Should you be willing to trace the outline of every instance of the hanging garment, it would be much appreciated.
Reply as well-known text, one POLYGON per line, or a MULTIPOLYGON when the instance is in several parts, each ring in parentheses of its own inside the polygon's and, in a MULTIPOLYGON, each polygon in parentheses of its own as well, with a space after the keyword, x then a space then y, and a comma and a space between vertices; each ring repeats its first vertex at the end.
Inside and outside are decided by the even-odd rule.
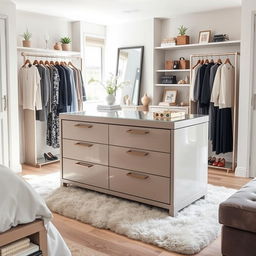
POLYGON ((51 89, 52 87, 51 94, 51 110, 48 115, 47 124, 46 144, 53 147, 54 148, 58 148, 60 147, 59 138, 59 132, 60 134, 59 127, 59 116, 58 112, 59 94, 59 88, 60 78, 59 76, 58 69, 52 66, 52 67, 48 68, 50 69, 51 77, 51 89))
POLYGON ((73 70, 69 67, 66 67, 69 71, 70 84, 71 92, 71 106, 70 110, 71 112, 75 112, 78 111, 78 99, 77 94, 75 81, 74 76, 73 70))
POLYGON ((50 75, 49 70, 45 67, 41 65, 36 65, 37 68, 41 78, 40 82, 41 90, 41 96, 42 106, 42 110, 40 110, 36 111, 36 120, 45 121, 47 120, 48 113, 47 112, 47 107, 49 99, 50 91, 50 75))
POLYGON ((213 86, 211 97, 211 102, 214 103, 214 106, 219 106, 219 95, 220 91, 221 77, 221 69, 223 65, 222 63, 217 70, 217 72, 216 72, 214 81, 213 86))
POLYGON ((67 107, 67 112, 70 112, 71 111, 72 99, 72 89, 71 80, 71 76, 70 72, 72 72, 65 66, 60 66, 64 69, 66 77, 66 91, 67 107))
POLYGON ((194 91, 196 80, 197 75, 199 68, 203 65, 199 64, 197 66, 192 69, 192 76, 190 90, 190 99, 191 101, 195 101, 194 96, 194 91))
POLYGON ((41 94, 40 79, 40 75, 37 68, 35 66, 31 65, 30 67, 22 67, 19 71, 19 96, 20 105, 22 105, 23 109, 25 109, 36 110, 34 109, 41 110, 42 108, 41 94))

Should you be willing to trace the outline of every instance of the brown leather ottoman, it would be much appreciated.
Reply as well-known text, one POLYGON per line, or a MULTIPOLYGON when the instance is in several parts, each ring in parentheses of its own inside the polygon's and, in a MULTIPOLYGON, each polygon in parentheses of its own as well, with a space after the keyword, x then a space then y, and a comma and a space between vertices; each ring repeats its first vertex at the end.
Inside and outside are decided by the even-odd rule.
POLYGON ((225 256, 256 256, 256 179, 254 179, 241 188, 241 189, 225 201, 220 204, 219 211, 219 222, 223 224, 222 231, 222 254, 225 256))

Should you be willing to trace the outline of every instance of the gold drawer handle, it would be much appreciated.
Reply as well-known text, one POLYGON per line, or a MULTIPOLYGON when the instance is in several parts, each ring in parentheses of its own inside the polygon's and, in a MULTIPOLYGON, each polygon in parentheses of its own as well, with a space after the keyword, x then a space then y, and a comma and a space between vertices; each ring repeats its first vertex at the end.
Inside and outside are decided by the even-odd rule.
POLYGON ((149 134, 149 131, 145 130, 135 129, 130 129, 126 131, 128 132, 127 133, 139 135, 144 135, 149 134))
POLYGON ((127 153, 131 155, 137 156, 141 156, 141 157, 149 155, 149 153, 148 152, 138 151, 133 150, 129 150, 125 153, 127 153))
POLYGON ((76 145, 88 147, 92 147, 94 145, 92 144, 82 142, 78 142, 74 144, 76 145))
POLYGON ((126 174, 126 175, 130 177, 144 180, 149 178, 149 176, 135 173, 130 172, 126 174))
POLYGON ((93 126, 94 125, 84 124, 79 123, 74 125, 76 126, 74 127, 88 128, 92 128, 93 126))
POLYGON ((90 168, 94 166, 94 165, 82 162, 77 162, 76 165, 78 165, 90 168))

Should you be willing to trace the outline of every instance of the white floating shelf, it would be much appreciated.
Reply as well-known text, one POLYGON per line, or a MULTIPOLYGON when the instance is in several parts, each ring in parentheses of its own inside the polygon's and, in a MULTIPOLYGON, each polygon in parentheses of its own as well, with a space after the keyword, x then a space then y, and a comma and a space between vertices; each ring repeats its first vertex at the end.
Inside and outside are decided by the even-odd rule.
POLYGON ((155 86, 162 87, 190 87, 190 84, 155 84, 155 86))
POLYGON ((158 105, 149 105, 149 108, 161 108, 159 109, 164 108, 171 108, 169 109, 173 108, 178 109, 179 108, 184 109, 185 108, 189 108, 189 106, 187 105, 183 106, 177 105, 170 106, 158 105))
POLYGON ((161 73, 166 72, 190 72, 190 69, 173 69, 171 70, 157 70, 155 71, 161 73))
POLYGON ((205 44, 196 44, 178 45, 174 46, 160 47, 155 47, 155 49, 160 50, 166 50, 183 49, 198 48, 202 48, 218 46, 227 46, 236 45, 240 45, 241 40, 233 40, 233 41, 215 42, 213 42, 205 44))
POLYGON ((22 51, 31 53, 31 52, 40 54, 50 54, 62 56, 75 56, 80 56, 81 54, 81 52, 71 51, 64 51, 49 49, 38 48, 26 47, 17 47, 17 51, 22 51))

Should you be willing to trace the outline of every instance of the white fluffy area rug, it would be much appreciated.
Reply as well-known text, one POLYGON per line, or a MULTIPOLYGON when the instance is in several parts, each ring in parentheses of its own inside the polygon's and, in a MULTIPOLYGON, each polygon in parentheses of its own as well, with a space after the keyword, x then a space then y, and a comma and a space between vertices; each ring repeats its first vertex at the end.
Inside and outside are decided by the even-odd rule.
POLYGON ((98 228, 107 229, 126 236, 133 239, 138 240, 164 248, 168 250, 184 254, 193 254, 197 253, 212 242, 218 236, 220 229, 220 225, 218 222, 218 205, 236 191, 236 190, 210 185, 208 187, 208 194, 205 199, 200 200, 180 211, 177 217, 169 217, 167 210, 161 209, 130 201, 79 188, 69 187, 61 187, 54 191, 47 199, 47 204, 51 210, 67 217, 75 219, 92 225, 98 228))

